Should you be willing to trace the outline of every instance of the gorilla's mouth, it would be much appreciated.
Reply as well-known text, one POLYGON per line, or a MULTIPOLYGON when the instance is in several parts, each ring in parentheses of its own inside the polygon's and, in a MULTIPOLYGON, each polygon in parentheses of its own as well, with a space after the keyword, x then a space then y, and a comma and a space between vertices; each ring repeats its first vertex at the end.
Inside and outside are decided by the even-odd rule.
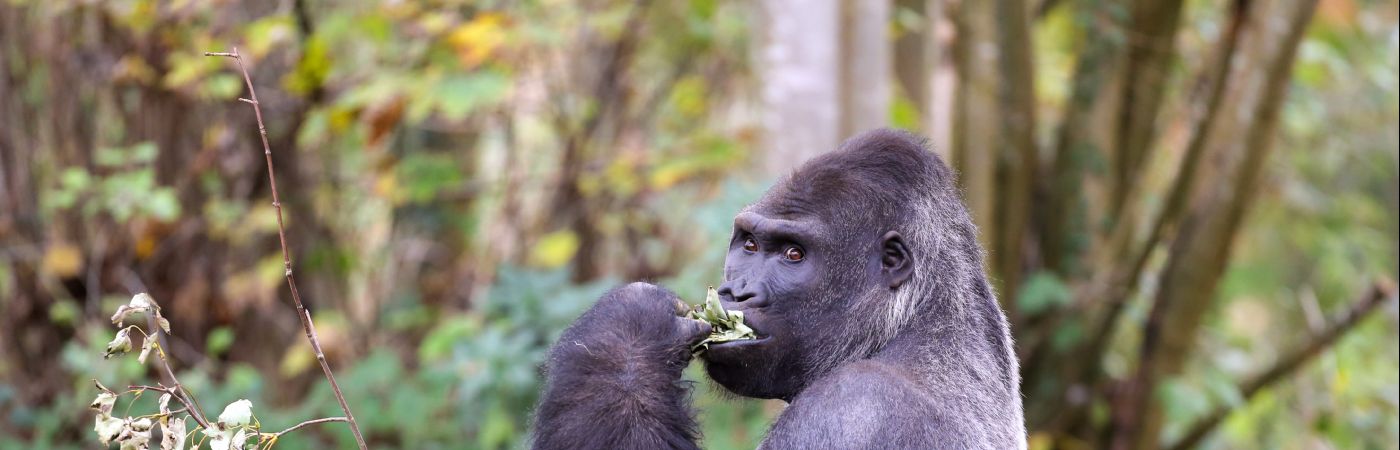
POLYGON ((752 309, 741 309, 744 313, 744 323, 754 331, 755 338, 722 342, 711 343, 705 354, 705 359, 713 361, 732 361, 742 355, 753 352, 769 343, 773 338, 763 316, 760 311, 752 309))
POLYGON ((771 335, 767 333, 765 327, 752 313, 746 314, 744 323, 754 330, 755 338, 713 343, 709 345, 708 353, 712 355, 719 356, 741 352, 750 351, 767 343, 772 339, 771 335))
POLYGON ((755 351, 769 342, 772 338, 769 336, 760 336, 755 339, 748 339, 731 341, 710 344, 709 348, 703 356, 708 360, 715 361, 721 361, 732 360, 746 353, 755 351))
POLYGON ((712 349, 716 347, 731 348, 738 347, 759 345, 770 340, 771 336, 761 335, 757 335, 757 337, 753 339, 744 339, 721 342, 717 342, 709 344, 712 349))

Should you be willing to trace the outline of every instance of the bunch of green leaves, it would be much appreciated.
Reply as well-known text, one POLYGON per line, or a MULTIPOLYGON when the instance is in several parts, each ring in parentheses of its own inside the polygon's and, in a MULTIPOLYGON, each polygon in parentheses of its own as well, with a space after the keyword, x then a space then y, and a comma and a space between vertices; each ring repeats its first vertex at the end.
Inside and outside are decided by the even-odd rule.
POLYGON ((709 287, 704 303, 696 306, 685 313, 684 316, 690 319, 708 322, 712 327, 710 335, 700 342, 692 347, 692 352, 697 354, 708 349, 708 345, 712 343, 719 343, 756 338, 755 332, 749 327, 743 323, 743 313, 739 311, 732 311, 724 309, 720 304, 717 292, 714 287, 709 287))

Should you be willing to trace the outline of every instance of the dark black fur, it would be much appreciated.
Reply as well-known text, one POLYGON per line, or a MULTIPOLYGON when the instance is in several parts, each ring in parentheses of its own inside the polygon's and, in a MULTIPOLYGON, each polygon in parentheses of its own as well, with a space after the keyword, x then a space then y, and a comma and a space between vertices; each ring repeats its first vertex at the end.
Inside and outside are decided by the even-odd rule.
MULTIPOLYGON (((951 172, 916 137, 898 131, 878 130, 851 139, 839 150, 809 161, 736 217, 720 294, 727 308, 745 311, 746 322, 760 335, 758 340, 713 345, 704 355, 708 373, 716 382, 738 395, 782 399, 790 403, 764 440, 763 448, 1025 448, 1017 368, 1006 322, 982 270, 982 254, 974 227, 953 185, 951 172)), ((672 314, 673 293, 649 285, 636 284, 611 292, 564 334, 550 357, 547 387, 536 418, 535 448, 695 448, 697 435, 680 374, 688 359, 687 344, 704 335, 704 327, 672 314)))

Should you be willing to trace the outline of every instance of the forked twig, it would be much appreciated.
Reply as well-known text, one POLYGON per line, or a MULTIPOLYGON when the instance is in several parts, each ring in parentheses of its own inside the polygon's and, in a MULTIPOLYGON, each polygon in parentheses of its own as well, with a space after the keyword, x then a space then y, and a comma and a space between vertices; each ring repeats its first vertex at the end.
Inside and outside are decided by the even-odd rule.
POLYGON ((341 390, 324 355, 309 314, 300 298, 295 282, 284 229, 282 207, 278 194, 269 141, 261 113, 260 107, 251 78, 236 47, 230 52, 205 52, 206 56, 228 57, 236 61, 242 74, 249 92, 249 98, 238 99, 251 105, 254 111, 264 152, 273 202, 277 215, 278 234, 284 261, 284 271, 299 318, 321 368, 343 412, 359 448, 363 450, 368 448, 341 390))

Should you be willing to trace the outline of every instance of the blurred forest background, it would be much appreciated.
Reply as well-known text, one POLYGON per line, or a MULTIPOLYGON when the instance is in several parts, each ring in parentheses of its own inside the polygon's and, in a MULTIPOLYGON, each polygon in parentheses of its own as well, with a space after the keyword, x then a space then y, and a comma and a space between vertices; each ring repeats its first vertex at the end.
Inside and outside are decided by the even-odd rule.
MULTIPOLYGON (((91 378, 116 386, 160 379, 155 367, 99 356, 114 332, 106 316, 137 292, 151 292, 175 326, 169 345, 180 379, 208 406, 250 397, 263 424, 274 429, 338 412, 289 302, 256 122, 232 62, 202 54, 236 47, 248 58, 267 122, 301 290, 359 423, 374 448, 509 448, 524 442, 544 352, 558 332, 607 288, 628 279, 658 280, 693 302, 718 281, 732 214, 793 165, 868 127, 893 126, 921 132, 956 170, 989 252, 988 264, 1018 339, 1031 448, 1398 448, 1400 356, 1392 279, 1397 270, 1398 32, 1395 0, 805 0, 157 1, 0 0, 0 448, 92 448, 91 378)), ((783 404, 725 397, 692 367, 707 449, 753 448, 783 404)), ((344 424, 329 424, 289 434, 280 448, 343 448, 353 444, 344 424)))

